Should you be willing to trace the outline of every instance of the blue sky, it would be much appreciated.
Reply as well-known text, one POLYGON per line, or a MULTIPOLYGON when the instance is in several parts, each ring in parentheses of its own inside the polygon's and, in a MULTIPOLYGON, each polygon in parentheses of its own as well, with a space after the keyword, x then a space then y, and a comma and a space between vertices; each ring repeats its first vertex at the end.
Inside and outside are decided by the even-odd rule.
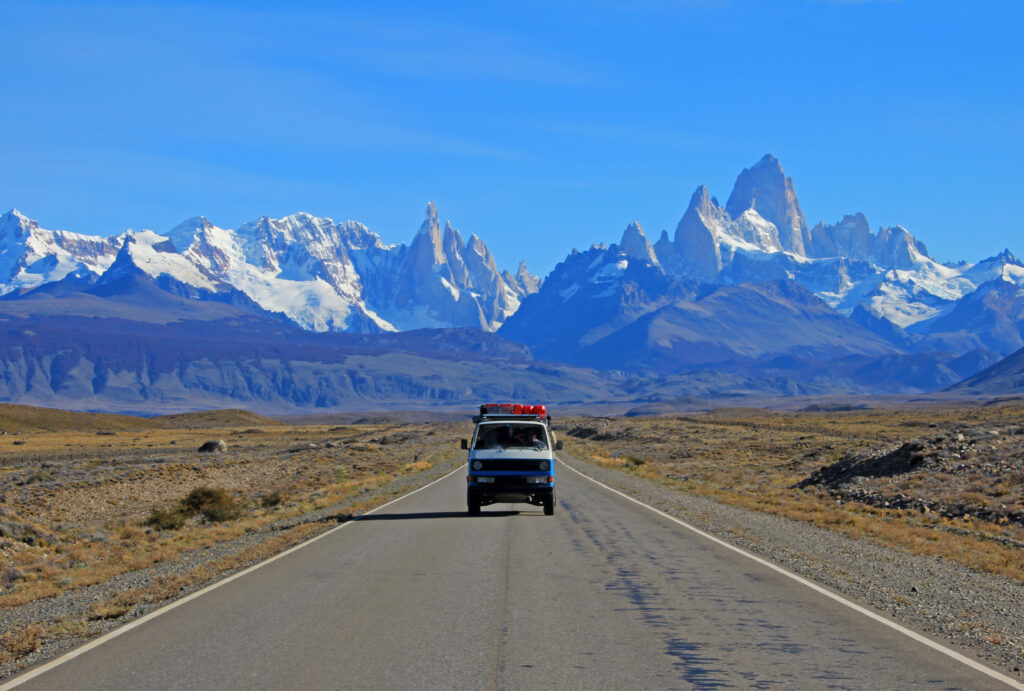
POLYGON ((792 177, 810 224, 862 210, 873 226, 903 224, 924 241, 936 258, 977 260, 1008 247, 1021 255, 1020 177, 1024 161, 1023 2, 685 0, 398 3, 300 3, 286 11, 277 3, 21 3, 0 1, 0 78, 6 103, 0 110, 0 208, 17 207, 46 227, 109 235, 130 227, 164 230, 200 213, 222 227, 298 211, 364 222, 391 243, 410 240, 429 200, 467 236, 475 231, 490 246, 502 267, 513 268, 520 258, 544 275, 573 248, 617 240, 628 223, 638 219, 654 241, 662 228, 672 233, 695 187, 705 183, 723 204, 739 171, 772 152, 792 177))

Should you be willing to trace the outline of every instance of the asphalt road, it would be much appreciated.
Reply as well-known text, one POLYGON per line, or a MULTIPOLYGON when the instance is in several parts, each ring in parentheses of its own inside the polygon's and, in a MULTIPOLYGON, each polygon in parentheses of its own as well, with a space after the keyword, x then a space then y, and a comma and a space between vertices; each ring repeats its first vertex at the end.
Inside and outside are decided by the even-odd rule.
POLYGON ((479 518, 465 515, 464 470, 344 527, 284 557, 206 593, 33 678, 19 688, 59 689, 534 688, 943 688, 1007 688, 1000 683, 758 563, 707 540, 562 468, 559 472, 556 514, 546 518, 538 507, 507 505, 487 506, 479 518))

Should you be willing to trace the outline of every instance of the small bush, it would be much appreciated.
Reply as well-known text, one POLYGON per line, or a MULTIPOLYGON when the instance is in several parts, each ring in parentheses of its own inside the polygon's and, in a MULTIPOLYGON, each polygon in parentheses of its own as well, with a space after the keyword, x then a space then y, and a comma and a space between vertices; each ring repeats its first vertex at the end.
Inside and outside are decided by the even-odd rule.
POLYGON ((166 510, 156 508, 152 509, 149 516, 142 524, 164 530, 179 530, 191 516, 202 515, 208 522, 221 522, 237 518, 241 512, 239 505, 225 489, 202 486, 194 489, 175 506, 166 510))
POLYGON ((220 522, 237 518, 240 513, 240 508, 232 497, 222 488, 203 487, 194 488, 181 502, 181 509, 189 515, 202 514, 209 522, 220 522))
POLYGON ((185 523, 188 516, 179 506, 169 510, 153 509, 144 524, 162 530, 176 530, 181 528, 185 523))
POLYGON ((13 631, 0 635, 0 662, 4 662, 22 657, 38 650, 45 635, 45 631, 42 626, 34 624, 17 631, 13 631))
POLYGON ((272 508, 281 504, 283 500, 282 496, 279 491, 274 491, 263 497, 261 501, 261 506, 264 508, 272 508))
POLYGON ((106 602, 102 603, 95 603, 89 607, 89 620, 109 620, 119 618, 125 614, 131 609, 130 605, 113 602, 106 602))
POLYGON ((132 542, 140 539, 144 536, 144 532, 137 527, 132 525, 123 525, 118 530, 118 538, 123 541, 132 542))

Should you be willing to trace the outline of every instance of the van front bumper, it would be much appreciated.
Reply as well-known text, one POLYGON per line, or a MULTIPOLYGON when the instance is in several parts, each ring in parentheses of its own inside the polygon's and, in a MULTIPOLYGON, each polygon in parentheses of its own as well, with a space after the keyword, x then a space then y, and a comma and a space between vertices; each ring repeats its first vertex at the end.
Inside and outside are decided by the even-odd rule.
POLYGON ((467 488, 467 500, 471 503, 478 501, 480 505, 487 505, 497 503, 527 503, 535 505, 544 505, 545 498, 553 496, 554 490, 554 483, 537 484, 528 483, 525 477, 504 477, 495 477, 495 483, 470 483, 467 488))

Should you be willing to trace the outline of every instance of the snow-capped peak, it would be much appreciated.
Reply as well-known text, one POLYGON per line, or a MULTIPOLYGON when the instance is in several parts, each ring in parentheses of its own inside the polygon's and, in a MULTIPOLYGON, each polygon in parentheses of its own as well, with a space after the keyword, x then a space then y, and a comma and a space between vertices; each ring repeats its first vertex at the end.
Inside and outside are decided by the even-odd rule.
POLYGON ((526 295, 532 294, 538 292, 542 284, 542 280, 537 276, 531 274, 527 268, 525 260, 521 260, 515 276, 516 280, 521 287, 526 295))
POLYGON ((33 228, 38 228, 38 224, 24 215, 17 208, 13 208, 0 217, 0 240, 5 237, 11 237, 11 239, 22 238, 28 235, 33 228))
POLYGON ((137 268, 154 279, 166 275, 178 282, 213 292, 217 291, 217 286, 190 260, 178 252, 173 242, 168 238, 149 230, 129 231, 117 256, 118 262, 129 261, 137 268))
POLYGON ((195 287, 194 299, 217 299, 211 295, 236 289, 269 312, 281 313, 308 329, 366 331, 424 327, 476 326, 493 331, 518 308, 520 297, 535 291, 539 281, 522 267, 518 276, 500 272, 484 242, 474 234, 466 243, 450 221, 442 233, 434 203, 427 204, 426 219, 410 245, 387 245, 364 225, 355 221, 337 222, 302 211, 276 220, 267 215, 233 230, 218 227, 202 216, 191 217, 163 235, 150 230, 126 231, 106 239, 38 228, 38 224, 14 209, 0 216, 0 292, 33 288, 71 274, 100 276, 105 285, 142 272, 160 285, 173 284, 195 287))
POLYGON ((32 221, 16 208, 12 208, 1 216, 0 217, 0 221, 5 221, 8 219, 15 219, 22 223, 27 223, 32 221))
POLYGON ((759 162, 749 169, 744 169, 738 177, 725 207, 730 217, 737 218, 748 209, 755 209, 761 217, 776 226, 782 249, 800 255, 806 254, 806 246, 810 244, 810 234, 796 195, 792 179, 786 177, 779 160, 767 153, 759 162))
POLYGON ((983 261, 986 262, 1000 263, 1005 265, 1010 264, 1018 266, 1024 266, 1020 260, 1007 248, 998 254, 983 261))
POLYGON ((119 244, 113 240, 58 230, 48 230, 40 227, 37 221, 29 218, 16 209, 12 209, 0 217, 0 295, 17 290, 27 290, 49 282, 57 281, 72 273, 79 275, 99 275, 109 267, 116 256, 119 244))
POLYGON ((973 283, 980 285, 994 281, 1002 281, 1012 283, 1016 285, 1024 285, 1024 265, 1009 249, 1005 249, 997 255, 985 259, 974 265, 968 265, 962 275, 968 277, 973 283))
POLYGON ((179 252, 184 252, 192 245, 197 235, 201 232, 213 227, 211 223, 203 216, 198 216, 186 220, 167 232, 167 236, 172 242, 179 252))

